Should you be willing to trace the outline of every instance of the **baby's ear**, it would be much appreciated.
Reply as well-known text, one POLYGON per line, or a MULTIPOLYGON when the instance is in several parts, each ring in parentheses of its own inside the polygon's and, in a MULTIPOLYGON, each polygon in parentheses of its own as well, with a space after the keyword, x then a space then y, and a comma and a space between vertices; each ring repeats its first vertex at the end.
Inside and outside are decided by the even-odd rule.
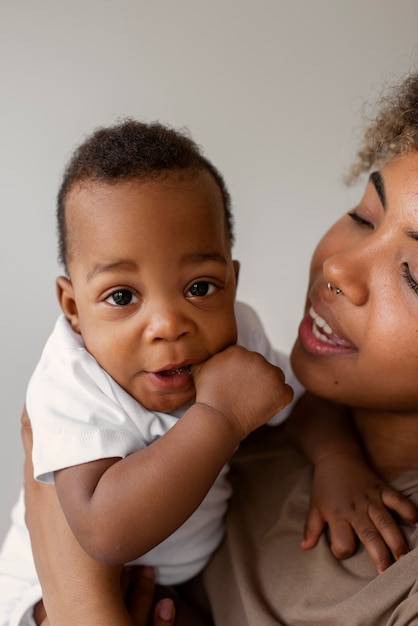
POLYGON ((235 272, 236 288, 238 284, 239 271, 240 269, 240 262, 237 260, 233 260, 234 272, 235 272))
POLYGON ((73 287, 71 281, 67 278, 63 276, 59 276, 56 280, 56 288, 58 300, 62 310, 66 318, 74 331, 80 334, 79 320, 77 307, 74 295, 73 287))

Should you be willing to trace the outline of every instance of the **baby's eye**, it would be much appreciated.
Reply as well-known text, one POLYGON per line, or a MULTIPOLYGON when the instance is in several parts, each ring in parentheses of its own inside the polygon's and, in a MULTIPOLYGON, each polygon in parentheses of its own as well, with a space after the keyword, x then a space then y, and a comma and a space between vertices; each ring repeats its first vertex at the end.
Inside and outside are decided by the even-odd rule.
POLYGON ((206 281, 198 281, 193 283, 188 290, 187 294, 192 297, 201 297, 212 294, 215 289, 214 285, 206 281))
POLYGON ((121 289, 112 293, 106 300, 109 304, 120 306, 125 306, 134 303, 138 302, 138 298, 134 294, 133 292, 128 289, 121 289))

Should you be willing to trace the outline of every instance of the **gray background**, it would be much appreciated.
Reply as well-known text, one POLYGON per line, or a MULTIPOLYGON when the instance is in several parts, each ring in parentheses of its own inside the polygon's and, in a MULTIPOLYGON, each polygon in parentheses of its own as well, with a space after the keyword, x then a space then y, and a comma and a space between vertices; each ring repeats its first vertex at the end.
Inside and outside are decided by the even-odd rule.
POLYGON ((256 307, 275 345, 290 349, 302 311, 310 253, 322 232, 359 197, 359 189, 345 190, 341 178, 352 158, 361 127, 364 100, 373 100, 382 85, 417 67, 418 5, 417 0, 198 0, 37 0, 0 0, 0 245, 2 284, 0 377, 2 398, 0 471, 1 491, 0 540, 4 537, 22 476, 19 420, 27 382, 58 312, 54 283, 57 273, 54 213, 55 197, 63 166, 76 144, 95 127, 127 115, 187 127, 224 174, 233 197, 237 228, 235 255, 242 263, 238 296, 256 307))

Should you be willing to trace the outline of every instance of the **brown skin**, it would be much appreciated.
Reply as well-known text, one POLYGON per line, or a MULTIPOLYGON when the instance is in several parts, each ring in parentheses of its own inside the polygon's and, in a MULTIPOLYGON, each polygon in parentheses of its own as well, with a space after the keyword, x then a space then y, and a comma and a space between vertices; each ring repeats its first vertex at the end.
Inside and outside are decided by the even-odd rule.
POLYGON ((43 595, 49 618, 47 618, 43 602, 39 602, 34 609, 34 618, 38 625, 47 626, 58 624, 62 626, 87 623, 92 626, 121 625, 147 626, 152 615, 152 626, 161 626, 174 624, 174 604, 168 598, 160 602, 153 609, 155 584, 149 570, 140 570, 134 581, 134 593, 128 594, 125 576, 120 584, 120 568, 101 565, 92 560, 80 547, 68 526, 57 498, 56 491, 53 486, 43 484, 34 480, 31 456, 32 444, 32 432, 26 410, 22 416, 22 439, 25 451, 25 482, 26 522, 30 531, 35 561, 42 585, 43 595), (64 549, 65 558, 57 558, 57 554, 61 554, 64 549), (167 619, 171 608, 172 618, 167 619))
POLYGON ((418 511, 411 501, 388 485, 368 463, 353 427, 353 422, 346 407, 334 404, 306 393, 298 403, 285 424, 285 431, 312 463, 314 467, 312 491, 301 547, 308 550, 314 547, 328 524, 330 539, 330 548, 336 558, 341 559, 348 558, 356 551, 358 540, 363 544, 375 566, 378 573, 382 572, 409 550, 401 529, 390 513, 395 512, 408 523, 415 525, 418 521, 418 511))
POLYGON ((209 172, 203 171, 193 175, 170 174, 154 181, 125 181, 113 185, 86 183, 70 192, 66 210, 70 248, 68 267, 70 279, 60 277, 57 282, 60 304, 73 329, 82 335, 87 348, 105 370, 131 395, 149 410, 172 412, 195 398, 195 403, 170 431, 149 446, 123 459, 103 459, 55 472, 56 489, 69 524, 81 544, 96 560, 113 564, 123 564, 145 553, 177 529, 197 508, 241 439, 268 420, 292 399, 292 391, 284 382, 283 373, 259 355, 234 345, 236 338, 234 303, 238 264, 232 260, 221 194, 209 172), (175 371, 190 366, 194 374, 175 371), (242 389, 251 389, 250 397, 243 397, 242 389), (133 507, 131 502, 141 502, 141 507, 133 507))
MULTIPOLYGON (((88 184, 70 192, 67 209, 70 255, 68 266, 71 280, 61 276, 57 281, 59 301, 74 330, 82 333, 86 345, 102 366, 133 396, 152 410, 173 411, 196 396, 196 402, 169 432, 147 448, 126 458, 99 461, 56 472, 56 484, 63 508, 75 533, 99 561, 122 563, 138 556, 169 535, 194 511, 241 439, 276 413, 291 400, 293 393, 285 383, 282 372, 257 354, 233 345, 237 339, 233 305, 238 264, 232 260, 220 193, 212 178, 204 171, 195 177, 168 177, 157 182, 124 182, 113 186, 88 184), (193 369, 193 374, 161 376, 160 370, 175 370, 186 365, 193 369), (131 501, 141 501, 142 506, 132 512, 131 501), (123 292, 122 307, 112 294, 123 292), (247 399, 242 393, 243 387, 252 390, 247 399), (178 484, 187 484, 189 489, 178 491, 178 484), (138 481, 137 476, 146 474, 147 481, 138 481)), ((118 581, 121 568, 102 565, 82 551, 57 505, 54 490, 31 481, 27 474, 28 522, 50 622, 63 624, 61 615, 68 616, 69 622, 132 623, 133 607, 143 616, 147 611, 139 585, 139 601, 133 593, 128 617, 118 581), (66 547, 72 559, 63 559, 65 574, 54 557, 56 544, 48 537, 47 521, 53 519, 60 552, 66 547), (50 514, 40 518, 39 507, 43 497, 50 514), (59 581, 66 582, 62 590, 59 581)), ((177 623, 207 624, 206 617, 193 613, 176 598, 177 623)), ((35 609, 39 622, 45 617, 41 603, 35 609)))
MULTIPOLYGON (((416 371, 418 366, 418 296, 405 273, 418 280, 418 244, 412 233, 418 230, 417 178, 418 170, 418 153, 401 157, 384 167, 380 173, 386 198, 384 207, 374 184, 369 181, 363 198, 354 210, 340 219, 321 240, 312 258, 307 308, 311 306, 332 328, 336 334, 352 346, 350 351, 338 350, 322 356, 317 352, 309 352, 300 336, 293 349, 292 363, 298 376, 309 389, 332 400, 352 406, 363 428, 367 420, 376 414, 379 423, 388 419, 386 430, 392 443, 404 429, 409 441, 414 441, 418 432, 416 371), (325 285, 329 282, 343 291, 338 296, 325 285)), ((402 457, 416 456, 414 445, 408 453, 402 440, 402 457)), ((384 430, 379 427, 371 438, 375 444, 384 430)), ((392 459, 395 447, 385 445, 392 459)), ((383 458, 382 451, 378 451, 377 458, 383 458)))
MULTIPOLYGON (((313 393, 349 406, 368 459, 383 480, 392 480, 405 471, 418 469, 417 445, 418 437, 418 388, 416 381, 418 358, 418 298, 415 280, 418 276, 418 246, 415 234, 418 230, 418 152, 400 157, 383 167, 378 178, 374 178, 368 183, 364 197, 356 208, 337 222, 320 241, 312 260, 306 312, 312 307, 333 332, 330 343, 320 338, 322 320, 316 330, 317 338, 311 331, 313 324, 311 316, 305 318, 292 353, 292 365, 301 382, 313 393), (330 283, 335 287, 330 292, 326 283, 330 283), (336 287, 343 292, 336 294, 336 287)), ((403 508, 406 519, 413 523, 417 520, 411 504, 393 494, 385 495, 381 485, 373 479, 369 481, 369 489, 379 489, 385 502, 394 509, 403 508)), ((387 515, 381 520, 373 498, 368 497, 368 515, 374 526, 393 529, 394 525, 387 515)), ((392 537, 394 558, 399 558, 407 549, 404 541, 392 537)), ((355 457, 346 462, 349 474, 354 477, 355 457)), ((314 523, 322 527, 318 517, 314 523)), ((334 459, 334 466, 342 461, 334 459)), ((388 564, 381 564, 380 572, 388 564)))
POLYGON ((71 281, 60 278, 58 282, 58 295, 61 306, 75 331, 81 334, 86 347, 104 369, 129 393, 149 410, 172 412, 194 398, 195 390, 192 378, 183 387, 163 389, 155 383, 151 373, 185 364, 202 363, 237 340, 234 307, 238 263, 232 260, 221 194, 213 178, 205 171, 192 175, 170 174, 154 181, 125 181, 113 185, 86 183, 70 192, 66 206, 70 255, 67 263, 71 281), (196 282, 206 286, 207 295, 194 295, 193 286, 196 282), (125 297, 126 304, 116 304, 113 294, 122 290, 125 297))

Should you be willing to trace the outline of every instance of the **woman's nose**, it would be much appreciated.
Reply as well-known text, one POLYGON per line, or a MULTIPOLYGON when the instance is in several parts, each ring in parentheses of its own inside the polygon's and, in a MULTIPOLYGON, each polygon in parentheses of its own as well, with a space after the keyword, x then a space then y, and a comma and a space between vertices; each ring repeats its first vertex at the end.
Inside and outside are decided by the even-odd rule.
POLYGON ((335 294, 343 295, 351 301, 355 306, 363 306, 367 301, 369 296, 368 281, 368 273, 366 264, 361 262, 361 256, 357 256, 352 253, 336 254, 326 259, 323 263, 323 274, 326 282, 329 286, 329 289, 335 294))

